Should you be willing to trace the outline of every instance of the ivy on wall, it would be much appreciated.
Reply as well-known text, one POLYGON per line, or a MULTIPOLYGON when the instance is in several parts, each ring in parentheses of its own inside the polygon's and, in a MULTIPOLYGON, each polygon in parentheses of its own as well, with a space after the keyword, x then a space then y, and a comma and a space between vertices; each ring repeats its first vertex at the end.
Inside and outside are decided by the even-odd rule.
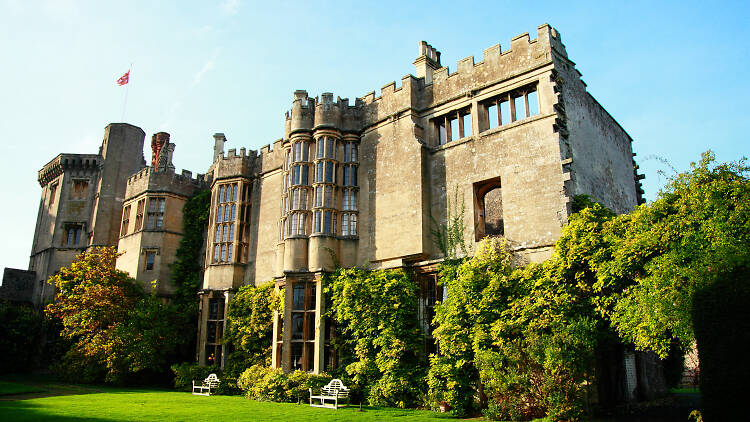
POLYGON ((210 202, 210 190, 201 190, 196 192, 186 202, 183 208, 183 237, 176 252, 175 261, 172 268, 172 283, 178 288, 173 299, 176 304, 185 307, 186 311, 193 315, 197 315, 197 304, 196 295, 200 287, 203 261, 202 256, 205 239, 205 231, 208 225, 210 202))
POLYGON ((353 268, 339 270, 325 277, 326 292, 331 304, 329 315, 337 321, 340 340, 340 366, 344 367, 353 384, 370 404, 401 407, 413 407, 424 402, 426 362, 422 352, 424 338, 418 323, 418 309, 419 287, 404 270, 381 270, 369 271, 353 268))

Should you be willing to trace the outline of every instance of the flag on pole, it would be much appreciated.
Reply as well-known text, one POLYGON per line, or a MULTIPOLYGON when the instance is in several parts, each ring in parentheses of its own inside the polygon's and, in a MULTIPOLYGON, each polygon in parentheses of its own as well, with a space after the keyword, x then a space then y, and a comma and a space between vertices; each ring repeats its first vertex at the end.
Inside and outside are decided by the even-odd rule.
POLYGON ((117 84, 120 86, 122 86, 128 84, 129 80, 130 69, 129 71, 127 72, 117 80, 117 84))

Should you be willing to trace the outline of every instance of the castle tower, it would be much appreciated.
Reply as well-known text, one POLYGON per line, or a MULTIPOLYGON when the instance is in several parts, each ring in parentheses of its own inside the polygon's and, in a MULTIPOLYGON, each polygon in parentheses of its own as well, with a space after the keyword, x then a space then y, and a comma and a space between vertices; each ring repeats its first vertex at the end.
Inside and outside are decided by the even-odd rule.
POLYGON ((91 221, 91 235, 89 246, 112 246, 117 244, 120 230, 120 221, 128 178, 146 165, 143 156, 143 148, 145 133, 142 129, 132 125, 123 123, 112 123, 105 128, 105 135, 101 149, 101 153, 103 161, 101 175, 96 188, 97 193, 94 204, 91 221))
POLYGON ((155 294, 164 297, 170 297, 175 291, 176 287, 172 283, 171 267, 176 258, 176 252, 183 235, 183 207, 192 194, 203 186, 201 175, 194 179, 191 172, 183 170, 182 174, 176 174, 171 159, 176 144, 169 142, 171 136, 163 131, 152 136, 152 154, 151 167, 146 167, 131 175, 126 182, 123 205, 118 236, 118 251, 123 254, 117 260, 117 268, 128 273, 147 289, 153 289, 152 282, 157 281, 155 294))

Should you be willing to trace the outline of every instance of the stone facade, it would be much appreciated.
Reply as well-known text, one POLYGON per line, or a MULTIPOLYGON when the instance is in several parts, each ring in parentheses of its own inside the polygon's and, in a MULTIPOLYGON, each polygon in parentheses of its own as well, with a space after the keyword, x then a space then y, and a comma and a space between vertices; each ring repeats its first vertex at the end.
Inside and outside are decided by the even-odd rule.
POLYGON ((119 234, 118 251, 122 253, 117 262, 117 268, 126 272, 141 282, 149 289, 156 288, 158 296, 170 297, 176 289, 171 280, 171 264, 175 261, 176 252, 183 234, 183 206, 196 189, 203 187, 203 174, 194 179, 191 172, 183 170, 181 174, 176 174, 172 160, 175 144, 169 142, 170 136, 165 131, 152 136, 152 161, 150 167, 145 167, 127 179, 122 212, 122 218, 119 224, 119 234))
MULTIPOLYGON (((514 38, 505 52, 499 45, 488 48, 478 64, 472 56, 462 59, 453 73, 441 65, 439 51, 421 41, 414 74, 383 86, 379 97, 373 91, 351 102, 326 92, 315 98, 297 90, 284 122, 284 137, 258 150, 223 150, 227 138, 219 132, 213 136, 213 161, 205 175, 175 174, 171 159, 174 146, 165 132, 153 135, 151 167, 119 165, 130 170, 119 186, 100 184, 119 193, 105 195, 107 206, 83 205, 80 211, 90 237, 87 245, 102 244, 103 234, 124 253, 116 265, 144 283, 159 279, 159 294, 167 296, 175 289, 169 284, 170 268, 181 235, 183 202, 198 188, 211 190, 211 208, 206 236, 197 357, 200 364, 223 363, 222 339, 228 302, 240 286, 272 282, 286 293, 285 313, 274 320, 273 365, 288 370, 324 371, 337 362, 328 345, 330 327, 326 327, 320 281, 323 273, 336 267, 407 268, 414 273, 423 289, 422 318, 426 331, 432 306, 443 294, 435 282, 434 268, 445 257, 432 238, 431 229, 464 205, 464 241, 471 248, 485 236, 504 236, 523 261, 540 261, 548 258, 570 211, 573 196, 587 194, 619 213, 626 212, 643 201, 629 136, 587 91, 555 28, 542 24, 533 40, 527 33, 514 38)), ((76 171, 101 175, 114 173, 99 154, 77 161, 76 171)), ((42 214, 52 177, 46 177, 37 231, 53 233, 49 219, 58 219, 59 210, 42 214)), ((58 268, 84 247, 79 247, 56 261, 44 268, 58 268)), ((46 244, 61 243, 36 235, 35 250, 42 254, 46 244)), ((64 156, 59 156, 40 173, 48 174, 64 156)))
POLYGON ((461 60, 455 73, 440 65, 440 53, 425 42, 420 43, 415 75, 404 76, 398 89, 395 83, 386 84, 377 98, 372 92, 352 102, 324 93, 314 99, 304 91, 295 91, 291 110, 286 116, 284 137, 259 152, 223 153, 223 134, 214 135, 214 163, 208 172, 212 189, 212 208, 206 250, 199 359, 201 363, 221 362, 222 311, 238 286, 273 281, 279 289, 287 289, 285 315, 278 315, 274 331, 273 364, 286 370, 322 371, 336 362, 326 345, 326 329, 322 314, 320 276, 337 265, 376 268, 408 267, 418 274, 426 292, 439 293, 430 272, 443 256, 431 237, 431 224, 445 222, 452 201, 465 205, 464 239, 471 246, 487 235, 503 235, 525 260, 538 261, 548 258, 570 211, 573 195, 588 194, 617 212, 627 212, 643 200, 632 157, 631 138, 588 93, 556 30, 544 24, 533 41, 526 33, 513 39, 505 52, 498 45, 485 50, 483 60, 476 64, 473 57, 461 60))
POLYGON ((104 138, 98 154, 60 154, 44 166, 37 175, 42 192, 28 270, 36 274, 32 289, 33 302, 37 307, 54 297, 54 287, 46 282, 60 268, 71 264, 76 255, 93 246, 116 246, 118 241, 118 230, 127 179, 146 164, 143 158, 143 142, 145 134, 140 128, 124 123, 112 123, 105 128, 104 138))

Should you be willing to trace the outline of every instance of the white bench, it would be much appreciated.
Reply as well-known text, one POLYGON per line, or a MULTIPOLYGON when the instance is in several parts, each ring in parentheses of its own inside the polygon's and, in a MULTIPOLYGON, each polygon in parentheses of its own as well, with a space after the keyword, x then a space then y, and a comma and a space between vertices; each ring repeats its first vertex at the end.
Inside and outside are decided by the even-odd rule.
POLYGON ((195 380, 191 381, 193 386, 192 394, 197 395, 203 395, 208 396, 217 391, 220 381, 216 375, 217 374, 211 373, 207 378, 202 381, 202 384, 196 384, 195 380))
POLYGON ((327 385, 321 388, 321 395, 313 395, 312 387, 309 389, 310 395, 310 406, 315 407, 320 407, 338 409, 339 405, 339 400, 348 400, 350 390, 344 385, 340 379, 332 379, 327 385), (315 401, 319 401, 320 403, 315 403, 315 401))

